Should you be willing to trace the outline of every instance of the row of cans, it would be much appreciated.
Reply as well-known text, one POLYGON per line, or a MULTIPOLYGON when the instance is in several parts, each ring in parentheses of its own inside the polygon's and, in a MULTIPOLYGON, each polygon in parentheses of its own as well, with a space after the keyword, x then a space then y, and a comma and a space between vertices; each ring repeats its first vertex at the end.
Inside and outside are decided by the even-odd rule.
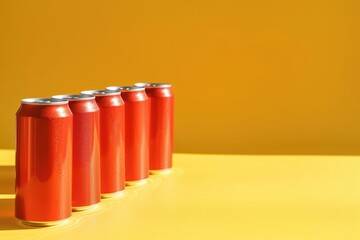
POLYGON ((103 198, 116 197, 122 194, 126 186, 141 185, 147 182, 149 174, 165 174, 171 172, 172 164, 173 141, 174 99, 171 84, 138 83, 133 86, 112 86, 102 90, 91 90, 83 91, 79 94, 65 95, 57 95, 50 98, 31 98, 23 99, 17 114, 16 161, 16 183, 15 216, 25 224, 35 226, 48 226, 60 224, 70 217, 73 211, 80 211, 94 208, 103 198))

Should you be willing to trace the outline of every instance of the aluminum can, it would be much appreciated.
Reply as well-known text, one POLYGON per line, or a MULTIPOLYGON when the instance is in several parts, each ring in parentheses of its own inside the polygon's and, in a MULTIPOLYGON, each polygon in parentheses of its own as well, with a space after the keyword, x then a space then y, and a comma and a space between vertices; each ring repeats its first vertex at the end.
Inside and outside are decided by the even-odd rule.
POLYGON ((99 128, 99 109, 93 95, 86 95, 80 94, 74 95, 71 94, 67 95, 59 95, 53 96, 53 98, 60 99, 64 99, 69 101, 68 105, 73 115, 73 145, 72 178, 72 207, 73 211, 79 211, 91 209, 97 205, 100 201, 100 171, 99 128))
POLYGON ((125 177, 126 185, 130 186, 135 185, 142 185, 146 182, 149 176, 149 137, 148 108, 148 99, 143 88, 135 87, 134 86, 120 87, 113 86, 111 87, 107 87, 107 90, 120 91, 125 104, 125 177))
POLYGON ((17 119, 16 148, 16 186, 15 209, 15 216, 25 224, 35 226, 47 226, 56 225, 64 222, 72 215, 71 203, 72 199, 71 195, 72 179, 71 175, 72 165, 72 114, 69 108, 67 100, 63 100, 48 98, 30 98, 23 99, 20 107, 16 114, 17 119))
POLYGON ((149 164, 150 174, 166 174, 171 172, 172 164, 173 142, 174 107, 174 95, 172 89, 171 84, 159 83, 136 83, 134 86, 145 87, 145 91, 149 100, 149 125, 150 123, 149 132, 149 164))
POLYGON ((82 91, 81 94, 86 94, 95 96, 95 100, 99 108, 100 116, 99 127, 100 125, 100 159, 101 191, 101 197, 104 198, 117 197, 123 194, 123 190, 125 189, 125 151, 124 149, 125 145, 124 104, 119 92, 104 90, 89 90, 87 91, 82 91))

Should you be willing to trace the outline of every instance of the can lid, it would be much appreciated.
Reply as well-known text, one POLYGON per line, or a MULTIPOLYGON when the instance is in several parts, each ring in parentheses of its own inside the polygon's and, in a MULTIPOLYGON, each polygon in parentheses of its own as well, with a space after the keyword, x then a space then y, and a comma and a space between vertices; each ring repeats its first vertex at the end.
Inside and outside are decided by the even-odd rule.
POLYGON ((135 83, 134 85, 138 87, 143 87, 147 88, 145 87, 156 88, 169 88, 173 85, 166 83, 135 83))
POLYGON ((139 87, 145 87, 150 83, 146 83, 142 82, 140 83, 135 83, 134 86, 139 87))
POLYGON ((108 90, 117 91, 139 91, 144 90, 144 87, 132 86, 110 86, 105 88, 108 90))
POLYGON ((69 101, 75 101, 90 100, 95 99, 95 96, 91 95, 83 94, 67 94, 65 95, 58 95, 52 96, 52 98, 59 99, 65 99, 69 101))
POLYGON ((81 95, 82 94, 97 96, 103 96, 118 95, 120 94, 119 91, 110 90, 106 89, 107 90, 89 90, 81 91, 81 95))
POLYGON ((68 100, 64 99, 45 98, 44 98, 26 98, 21 100, 21 103, 25 104, 38 105, 56 105, 67 104, 68 102, 68 100))

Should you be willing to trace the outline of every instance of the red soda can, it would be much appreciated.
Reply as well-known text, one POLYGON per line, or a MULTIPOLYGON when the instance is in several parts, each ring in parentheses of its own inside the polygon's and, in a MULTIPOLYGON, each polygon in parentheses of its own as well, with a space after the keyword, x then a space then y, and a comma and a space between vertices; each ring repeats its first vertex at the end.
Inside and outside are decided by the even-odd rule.
POLYGON ((79 94, 77 95, 59 95, 53 96, 53 98, 60 99, 64 99, 69 101, 68 105, 73 115, 73 150, 72 173, 72 209, 75 211, 80 211, 90 209, 96 206, 100 201, 100 173, 99 126, 99 109, 95 100, 95 96, 79 94))
POLYGON ((148 132, 149 128, 148 123, 148 99, 143 88, 135 87, 116 87, 112 86, 105 89, 111 90, 120 91, 125 104, 125 177, 126 185, 130 186, 135 185, 140 185, 145 184, 149 176, 149 157, 148 153, 149 149, 149 141, 148 132))
POLYGON ((104 90, 90 90, 86 91, 82 91, 81 94, 87 94, 95 96, 95 100, 100 110, 100 155, 101 189, 101 197, 104 198, 116 197, 122 194, 125 187, 125 150, 124 152, 125 145, 124 104, 119 92, 104 90))
POLYGON ((136 83, 134 86, 145 87, 145 91, 149 99, 149 106, 150 110, 149 115, 150 122, 149 135, 150 138, 149 143, 149 164, 150 174, 166 174, 171 172, 172 164, 173 142, 173 133, 174 111, 174 97, 171 84, 157 83, 136 83))
POLYGON ((56 225, 62 223, 71 216, 72 158, 72 114, 69 108, 67 100, 63 100, 48 98, 30 98, 22 100, 22 104, 16 114, 17 118, 16 153, 16 187, 15 210, 15 216, 25 224, 35 226, 47 226, 56 225))

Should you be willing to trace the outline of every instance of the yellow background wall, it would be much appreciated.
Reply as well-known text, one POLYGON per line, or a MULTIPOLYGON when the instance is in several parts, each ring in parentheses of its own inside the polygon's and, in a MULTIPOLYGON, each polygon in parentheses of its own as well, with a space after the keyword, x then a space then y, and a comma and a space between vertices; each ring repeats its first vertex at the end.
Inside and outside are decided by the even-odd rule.
POLYGON ((21 98, 50 96, 54 94, 76 93, 81 90, 103 88, 109 85, 124 85, 139 81, 168 82, 173 83, 176 96, 175 152, 282 154, 360 154, 360 46, 360 17, 359 0, 320 1, 316 0, 292 1, 182 0, 96 1, 38 0, 24 1, 0 0, 0 79, 1 83, 0 148, 14 148, 15 114, 21 98))

